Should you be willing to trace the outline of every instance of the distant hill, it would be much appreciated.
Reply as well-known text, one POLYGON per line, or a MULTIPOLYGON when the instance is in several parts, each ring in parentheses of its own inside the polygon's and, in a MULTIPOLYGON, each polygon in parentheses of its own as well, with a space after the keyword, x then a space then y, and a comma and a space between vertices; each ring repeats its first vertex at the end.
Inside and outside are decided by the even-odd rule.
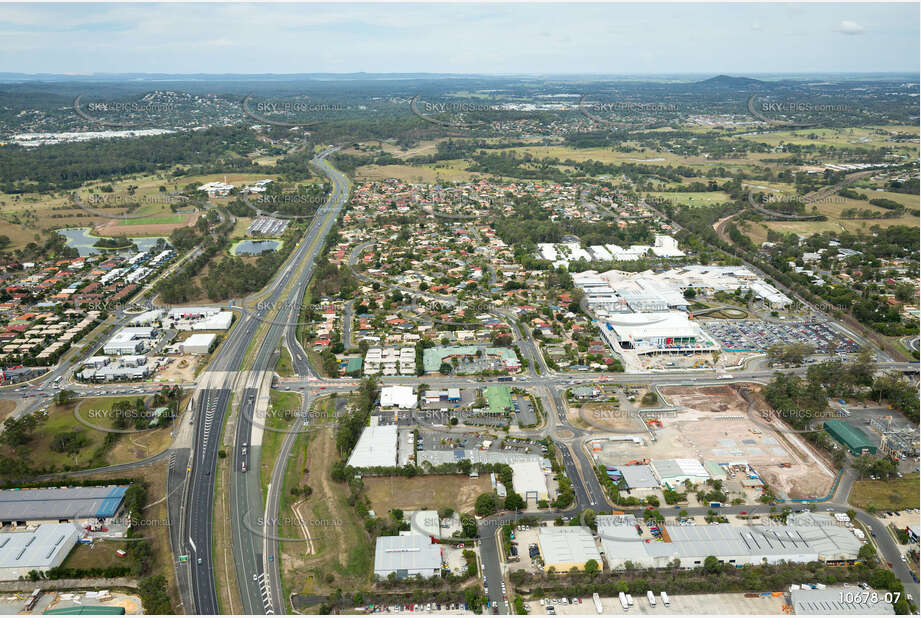
POLYGON ((696 83, 699 85, 724 88, 743 88, 754 85, 764 85, 766 82, 756 79, 744 77, 733 77, 725 75, 720 75, 696 83))

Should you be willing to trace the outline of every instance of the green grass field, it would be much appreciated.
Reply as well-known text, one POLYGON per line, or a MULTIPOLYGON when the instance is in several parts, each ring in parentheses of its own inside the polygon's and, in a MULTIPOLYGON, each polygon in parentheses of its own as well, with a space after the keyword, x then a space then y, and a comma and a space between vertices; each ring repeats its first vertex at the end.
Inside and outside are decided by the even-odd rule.
POLYGON ((649 194, 656 197, 669 200, 676 204, 680 204, 694 206, 707 206, 715 204, 719 204, 732 201, 727 193, 720 191, 712 192, 655 192, 649 194))
POLYGON ((862 480, 855 482, 849 497, 849 502, 855 506, 865 509, 894 510, 917 507, 921 498, 921 492, 919 492, 919 474, 912 474, 900 479, 891 479, 887 481, 862 480))
POLYGON ((133 226, 140 225, 165 224, 180 224, 184 222, 187 216, 183 215, 169 214, 171 215, 159 215, 121 220, 118 225, 124 226, 129 225, 133 226))

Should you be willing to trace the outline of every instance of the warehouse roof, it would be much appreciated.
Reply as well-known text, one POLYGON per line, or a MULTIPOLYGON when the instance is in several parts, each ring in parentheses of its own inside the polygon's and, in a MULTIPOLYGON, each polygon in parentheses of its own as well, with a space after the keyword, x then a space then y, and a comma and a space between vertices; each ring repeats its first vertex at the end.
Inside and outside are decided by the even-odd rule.
POLYGON ((359 468, 366 467, 393 467, 397 465, 397 437, 398 433, 396 424, 366 427, 363 431, 347 462, 348 466, 359 468))
POLYGON ((516 493, 527 499, 529 493, 535 493, 538 499, 548 494, 546 480, 543 469, 538 461, 532 461, 514 463, 510 464, 513 474, 513 486, 516 493))
POLYGON ((835 438, 845 443, 853 449, 872 448, 876 446, 863 431, 843 420, 837 419, 825 421, 823 426, 835 438))
POLYGON ((544 563, 548 566, 559 564, 579 563, 583 564, 589 560, 596 560, 601 566, 602 558, 589 528, 582 526, 575 527, 564 526, 541 528, 538 535, 538 540, 544 563))
POLYGON ((6 490, 0 491, 0 521, 27 521, 84 518, 94 517, 101 518, 114 517, 122 502, 129 486, 104 486, 96 487, 45 488, 36 489, 6 490))
POLYGON ((410 534, 401 536, 381 536, 376 539, 376 545, 374 567, 375 572, 386 572, 402 570, 417 570, 440 569, 442 564, 440 545, 434 544, 428 536, 417 534, 410 534))
POLYGON ((646 489, 659 487, 659 483, 648 465, 632 465, 628 466, 618 466, 617 469, 621 474, 629 489, 646 489))
POLYGON ((384 386, 381 391, 380 405, 383 408, 397 407, 405 409, 410 409, 415 407, 417 401, 412 386, 384 386))
POLYGON ((651 462, 651 466, 655 474, 662 480, 675 477, 687 476, 696 477, 709 478, 709 474, 700 462, 694 459, 656 459, 651 462))
POLYGON ((838 588, 791 590, 791 602, 795 615, 891 615, 895 614, 893 604, 886 602, 883 594, 879 594, 876 602, 871 602, 868 595, 851 593, 854 599, 843 600, 842 593, 846 590, 838 588))
POLYGON ((58 554, 66 547, 71 548, 79 534, 79 529, 73 523, 57 523, 53 524, 42 524, 33 531, 27 532, 6 532, 0 533, 0 569, 19 568, 33 568, 37 570, 45 570, 52 567, 58 554), (69 538, 72 542, 68 543, 69 538))
POLYGON ((596 520, 599 535, 608 558, 628 559, 643 565, 651 565, 657 557, 666 560, 708 556, 725 557, 754 556, 799 557, 803 562, 819 558, 832 561, 855 559, 862 543, 847 529, 836 525, 830 517, 819 514, 808 520, 799 520, 793 525, 772 525, 736 526, 729 524, 715 524, 704 526, 669 526, 667 530, 669 542, 645 543, 635 534, 635 520, 630 516, 598 516, 596 520))

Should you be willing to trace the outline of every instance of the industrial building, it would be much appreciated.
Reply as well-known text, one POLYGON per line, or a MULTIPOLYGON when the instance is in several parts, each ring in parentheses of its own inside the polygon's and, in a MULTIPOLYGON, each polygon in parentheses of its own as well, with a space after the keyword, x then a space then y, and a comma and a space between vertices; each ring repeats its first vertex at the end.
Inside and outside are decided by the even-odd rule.
POLYGON ((562 526, 560 527, 541 527, 538 536, 538 543, 545 570, 553 568, 558 572, 566 572, 574 567, 580 570, 584 569, 586 561, 595 560, 601 567, 602 558, 590 529, 584 526, 562 526))
POLYGON ((0 532, 0 580, 6 581, 27 578, 31 571, 43 572, 61 565, 80 538, 81 530, 72 523, 45 523, 32 530, 24 531, 0 532))
POLYGON ((107 355, 116 355, 137 354, 144 351, 147 344, 157 333, 157 329, 153 327, 124 327, 116 332, 103 347, 103 353, 107 355))
POLYGON ((401 409, 412 409, 416 407, 417 402, 417 398, 412 386, 385 386, 381 389, 380 402, 380 407, 386 409, 398 408, 401 409))
POLYGON ((441 574, 442 560, 440 545, 433 543, 431 537, 412 533, 407 535, 395 536, 380 536, 376 540, 374 567, 375 576, 385 580, 391 573, 395 573, 397 578, 403 578, 417 576, 428 578, 441 574))
POLYGON ((513 463, 510 465, 513 473, 513 485, 515 492, 521 496, 527 502, 533 500, 535 503, 540 500, 548 500, 549 498, 545 474, 543 469, 538 461, 534 460, 525 462, 513 463))
POLYGON ((634 490, 655 489, 660 487, 660 483, 653 473, 649 465, 627 465, 614 467, 615 474, 611 478, 616 481, 622 479, 630 490, 634 490))
POLYGON ((861 590, 855 592, 854 588, 826 588, 820 589, 807 588, 791 590, 790 595, 792 609, 795 615, 895 615, 893 604, 885 600, 885 594, 879 592, 875 600, 861 590), (849 594, 846 601, 844 594, 849 594))
POLYGON ((877 448, 871 439, 860 429, 850 424, 843 420, 836 419, 823 422, 823 427, 834 439, 849 449, 853 455, 858 456, 864 454, 876 454, 877 448))
POLYGON ((398 429, 396 425, 372 425, 364 429, 347 462, 348 466, 356 468, 383 467, 394 467, 398 465, 397 455, 398 429))
POLYGON ((789 520, 787 525, 761 525, 739 526, 728 524, 712 524, 704 526, 675 526, 663 527, 662 542, 646 542, 639 535, 636 528, 637 521, 633 515, 599 515, 596 520, 599 535, 608 565, 613 570, 623 569, 627 561, 638 567, 665 568, 676 558, 684 569, 701 567, 708 556, 713 556, 723 563, 738 566, 766 562, 773 564, 785 561, 801 563, 817 561, 833 564, 851 563, 855 561, 862 542, 847 528, 837 525, 833 519, 823 514, 811 514, 810 520, 789 520))
POLYGON ((181 354, 205 354, 210 353, 216 340, 216 335, 212 333, 197 333, 190 336, 186 339, 178 344, 179 349, 181 354))
POLYGON ((460 388, 449 388, 445 390, 427 390, 423 396, 423 399, 426 404, 432 404, 444 401, 452 403, 457 403, 461 401, 460 388))
POLYGON ((48 523, 63 523, 72 522, 84 527, 89 526, 94 527, 115 524, 122 512, 125 493, 129 486, 100 486, 94 487, 43 488, 8 490, 0 490, 0 526, 32 526, 48 523))
POLYGON ((660 485, 674 490, 688 481, 695 484, 707 481, 710 477, 703 465, 696 459, 658 459, 650 461, 650 468, 660 485))
POLYGON ((720 346, 695 323, 690 321, 686 313, 671 311, 665 312, 619 314, 609 316, 600 321, 602 335, 613 349, 634 350, 637 354, 658 353, 675 353, 682 354, 690 351, 699 352, 718 350, 720 346))

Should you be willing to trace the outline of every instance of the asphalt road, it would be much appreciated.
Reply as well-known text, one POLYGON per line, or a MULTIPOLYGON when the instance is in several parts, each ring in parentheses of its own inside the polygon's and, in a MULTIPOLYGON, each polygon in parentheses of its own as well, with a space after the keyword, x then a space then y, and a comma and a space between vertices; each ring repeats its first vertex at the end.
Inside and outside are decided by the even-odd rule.
MULTIPOLYGON (((257 303, 256 312, 249 317, 249 321, 268 324, 268 331, 258 346, 252 370, 256 376, 273 370, 277 358, 276 350, 282 339, 291 354, 294 371, 307 378, 317 375, 308 363, 306 353, 296 337, 302 299, 313 273, 316 259, 324 249, 326 238, 348 197, 349 185, 347 178, 328 164, 323 158, 335 150, 327 150, 312 161, 312 166, 330 178, 333 189, 327 203, 318 210, 294 255, 273 281, 267 299, 257 303)), ((267 512, 264 518, 256 510, 263 505, 258 460, 260 448, 250 445, 249 451, 255 459, 252 463, 252 473, 243 473, 239 466, 232 471, 231 522, 234 558, 244 613, 252 614, 285 611, 277 560, 269 561, 266 554, 268 541, 275 536, 279 498, 277 494, 281 487, 284 468, 276 468, 279 476, 272 475, 270 490, 276 493, 266 498, 276 510, 267 512), (260 527, 251 524, 261 519, 264 524, 260 527)), ((246 443, 251 443, 252 424, 246 421, 243 413, 237 426, 236 442, 238 450, 246 443)), ((278 460, 287 459, 287 453, 281 453, 278 460)), ((249 391, 243 405, 249 406, 249 391)))
POLYGON ((194 612, 200 614, 219 614, 219 609, 214 577, 215 566, 213 562, 212 539, 214 480, 224 414, 230 399, 231 390, 223 389, 209 389, 202 392, 197 406, 195 440, 192 464, 192 473, 184 507, 188 551, 182 552, 191 556, 188 564, 191 571, 191 592, 194 612))

